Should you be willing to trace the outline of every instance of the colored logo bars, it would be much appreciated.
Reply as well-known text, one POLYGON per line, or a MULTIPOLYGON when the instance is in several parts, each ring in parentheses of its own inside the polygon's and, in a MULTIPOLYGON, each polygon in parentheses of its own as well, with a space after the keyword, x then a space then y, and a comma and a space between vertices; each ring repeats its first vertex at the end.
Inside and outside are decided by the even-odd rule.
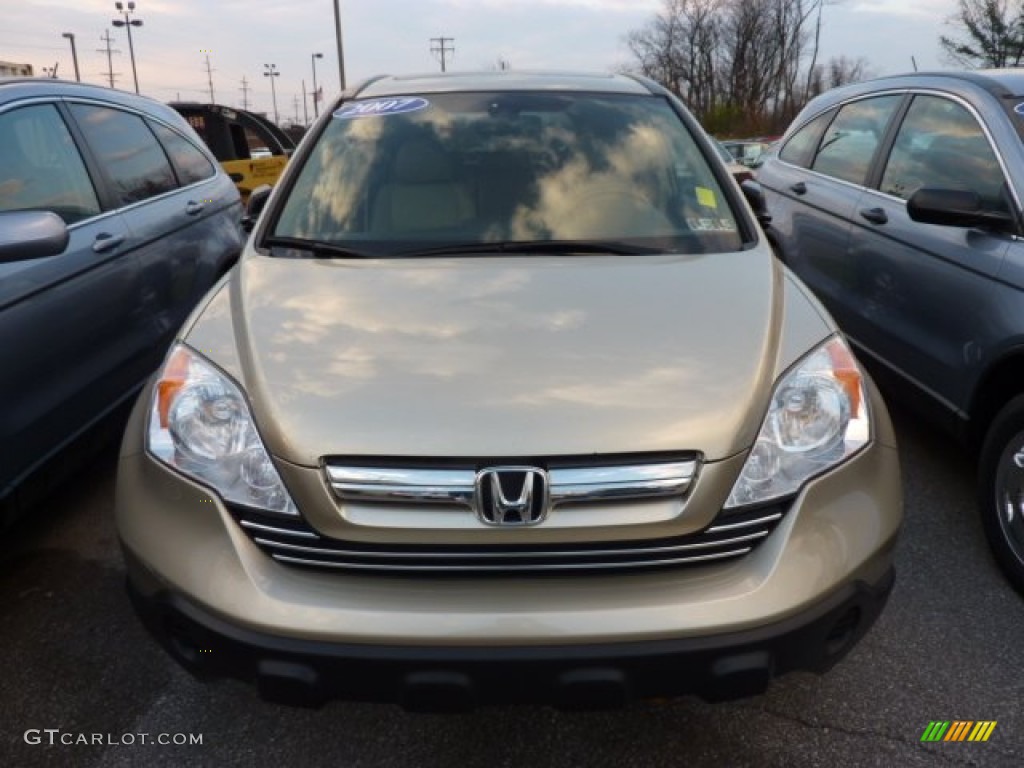
POLYGON ((931 721, 924 731, 921 737, 922 742, 954 741, 959 742, 966 741, 979 742, 988 741, 996 726, 997 721, 931 721))

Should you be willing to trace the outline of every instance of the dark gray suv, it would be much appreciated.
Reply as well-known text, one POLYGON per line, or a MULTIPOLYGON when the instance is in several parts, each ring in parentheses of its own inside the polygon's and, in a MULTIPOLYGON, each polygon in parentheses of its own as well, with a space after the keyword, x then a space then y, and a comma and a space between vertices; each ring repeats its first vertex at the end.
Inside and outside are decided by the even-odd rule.
POLYGON ((52 80, 0 79, 0 351, 0 523, 13 517, 54 480, 54 470, 68 467, 68 451, 120 404, 132 397, 160 362, 173 335, 195 303, 237 259, 243 243, 239 192, 180 114, 160 102, 110 89, 52 80))
POLYGON ((967 441, 979 454, 979 505, 984 528, 998 562, 1017 590, 1024 592, 1024 221, 1021 204, 1024 183, 1024 70, 994 70, 965 73, 918 74, 885 78, 837 89, 815 99, 799 114, 775 153, 758 172, 771 218, 769 236, 777 253, 822 299, 863 358, 892 383, 911 391, 913 403, 967 441))

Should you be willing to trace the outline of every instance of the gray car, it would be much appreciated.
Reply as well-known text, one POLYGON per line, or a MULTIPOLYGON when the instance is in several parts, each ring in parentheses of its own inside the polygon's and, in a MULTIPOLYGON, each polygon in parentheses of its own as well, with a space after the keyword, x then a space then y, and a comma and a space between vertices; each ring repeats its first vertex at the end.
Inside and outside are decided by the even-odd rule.
POLYGON ((0 350, 4 351, 0 374, 0 520, 14 518, 71 463, 67 461, 112 411, 132 398, 163 357, 170 339, 195 303, 238 258, 243 242, 239 193, 188 124, 173 109, 150 99, 103 88, 46 79, 0 79, 0 350))
POLYGON ((1024 69, 893 76, 832 91, 812 101, 795 120, 780 146, 759 171, 771 220, 769 235, 778 254, 822 299, 865 361, 931 419, 963 438, 979 455, 979 507, 984 528, 998 562, 1016 588, 1024 593, 1024 344, 1024 226, 1021 203, 1024 186, 1024 69))

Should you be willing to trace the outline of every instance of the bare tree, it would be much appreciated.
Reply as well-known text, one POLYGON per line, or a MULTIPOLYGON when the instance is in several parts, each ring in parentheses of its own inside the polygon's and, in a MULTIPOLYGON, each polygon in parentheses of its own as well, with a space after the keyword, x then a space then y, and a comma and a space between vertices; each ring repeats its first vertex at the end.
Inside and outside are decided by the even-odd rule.
POLYGON ((811 98, 830 89, 861 81, 872 76, 869 68, 869 63, 863 56, 856 59, 850 59, 845 56, 831 58, 824 66, 820 65, 815 66, 809 76, 807 97, 811 98))
POLYGON ((1011 5, 1005 0, 959 0, 957 12, 948 20, 947 24, 959 28, 962 37, 940 36, 940 43, 948 59, 953 63, 968 67, 990 67, 997 68, 1020 65, 1024 57, 1024 2, 1019 1, 1011 5))
POLYGON ((805 102, 815 72, 823 9, 831 0, 663 0, 663 8, 645 27, 627 34, 626 42, 641 72, 678 94, 711 130, 741 129, 745 131, 776 130, 805 102), (809 54, 811 66, 803 66, 809 54))

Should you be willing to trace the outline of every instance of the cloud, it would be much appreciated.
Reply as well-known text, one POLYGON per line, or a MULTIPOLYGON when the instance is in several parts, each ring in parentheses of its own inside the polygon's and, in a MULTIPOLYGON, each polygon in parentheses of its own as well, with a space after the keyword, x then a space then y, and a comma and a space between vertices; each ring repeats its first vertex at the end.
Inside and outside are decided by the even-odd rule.
POLYGON ((897 3, 890 0, 863 0, 852 5, 849 10, 859 13, 867 13, 892 16, 920 18, 931 18, 935 16, 937 9, 935 0, 901 0, 897 3))
POLYGON ((599 12, 627 12, 635 14, 639 10, 648 9, 652 11, 660 10, 663 3, 659 0, 443 0, 443 2, 460 7, 476 9, 487 8, 497 8, 505 11, 522 8, 541 6, 549 8, 587 9, 599 12))

